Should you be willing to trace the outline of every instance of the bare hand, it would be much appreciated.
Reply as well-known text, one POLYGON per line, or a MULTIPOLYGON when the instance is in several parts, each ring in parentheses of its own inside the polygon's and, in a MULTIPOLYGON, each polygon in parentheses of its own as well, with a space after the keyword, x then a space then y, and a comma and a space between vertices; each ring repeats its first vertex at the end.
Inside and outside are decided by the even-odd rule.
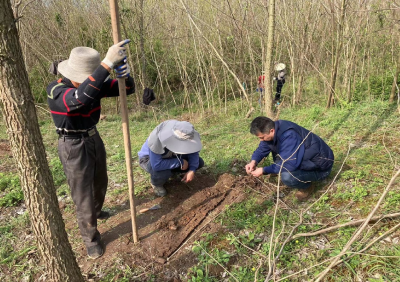
POLYGON ((262 175, 263 175, 263 168, 258 168, 251 172, 251 173, 254 177, 258 177, 262 175))
POLYGON ((183 161, 183 163, 181 167, 181 170, 187 170, 189 166, 188 161, 187 162, 184 158, 183 161))
POLYGON ((194 171, 190 171, 186 173, 182 179, 182 183, 183 182, 187 183, 192 181, 194 179, 194 175, 195 175, 194 171))
POLYGON ((248 164, 245 166, 246 172, 247 174, 251 174, 251 172, 255 170, 256 166, 256 162, 254 160, 252 161, 248 164))

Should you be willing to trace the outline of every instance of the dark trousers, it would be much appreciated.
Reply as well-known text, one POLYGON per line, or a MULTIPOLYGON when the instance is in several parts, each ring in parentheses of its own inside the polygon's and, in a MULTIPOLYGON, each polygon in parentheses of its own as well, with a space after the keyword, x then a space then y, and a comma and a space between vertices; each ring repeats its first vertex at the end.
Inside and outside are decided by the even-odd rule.
POLYGON ((312 171, 298 170, 289 172, 285 171, 281 173, 281 179, 283 183, 287 186, 291 188, 303 189, 307 189, 311 184, 311 182, 316 181, 320 181, 328 177, 332 169, 332 166, 330 169, 322 171, 312 171))
POLYGON ((282 88, 285 82, 285 80, 277 80, 277 84, 276 91, 275 100, 279 100, 280 98, 282 88))
MULTIPOLYGON (((172 175, 174 173, 184 173, 188 171, 188 169, 186 170, 182 170, 179 168, 174 169, 170 170, 154 171, 151 166, 149 157, 148 156, 140 159, 139 161, 142 168, 151 175, 151 184, 157 186, 163 186, 172 175)), ((200 156, 199 159, 199 165, 198 169, 204 166, 204 162, 202 158, 200 156)), ((187 159, 187 158, 184 154, 181 159, 187 159)))
POLYGON ((106 162, 106 154, 104 144, 98 133, 90 137, 75 139, 65 139, 61 136, 58 141, 58 151, 71 192, 72 199, 76 206, 77 219, 80 232, 86 247, 100 244, 100 234, 97 229, 97 216, 100 214, 104 201, 108 184, 108 180, 106 162))

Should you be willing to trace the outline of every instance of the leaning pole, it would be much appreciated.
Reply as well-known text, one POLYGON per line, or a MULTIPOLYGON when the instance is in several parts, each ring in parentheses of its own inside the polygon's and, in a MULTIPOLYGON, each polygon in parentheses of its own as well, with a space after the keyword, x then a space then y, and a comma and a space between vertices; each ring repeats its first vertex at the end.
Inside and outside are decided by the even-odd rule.
MULTIPOLYGON (((136 212, 134 192, 134 183, 132 167, 131 142, 130 143, 129 125, 126 89, 125 78, 118 78, 119 90, 120 103, 121 107, 122 125, 124 140, 125 153, 126 165, 128 181, 129 191, 130 205, 132 225, 132 230, 134 244, 138 242, 138 239, 136 223, 136 212)), ((113 37, 114 44, 115 44, 121 41, 120 24, 119 17, 119 13, 117 0, 109 0, 113 37)))

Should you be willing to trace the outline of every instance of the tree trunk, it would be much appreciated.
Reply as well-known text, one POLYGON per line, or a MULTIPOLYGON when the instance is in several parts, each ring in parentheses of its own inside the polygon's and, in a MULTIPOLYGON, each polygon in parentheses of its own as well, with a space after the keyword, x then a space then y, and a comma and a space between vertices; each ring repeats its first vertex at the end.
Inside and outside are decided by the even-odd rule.
POLYGON ((393 103, 394 102, 398 92, 399 92, 397 84, 398 80, 397 80, 400 70, 400 56, 398 56, 398 61, 397 63, 395 75, 393 81, 391 92, 389 100, 389 103, 393 103))
POLYGON ((272 81, 271 77, 272 69, 272 51, 274 47, 274 42, 275 20, 275 0, 269 0, 268 21, 268 38, 266 54, 265 69, 265 76, 264 87, 265 95, 264 100, 265 98, 265 106, 264 104, 266 116, 274 120, 274 115, 272 107, 272 81))
POLYGON ((336 83, 337 73, 339 58, 341 50, 343 43, 343 30, 345 11, 346 4, 346 0, 342 0, 341 7, 341 14, 337 36, 337 40, 336 45, 337 47, 335 51, 334 63, 333 65, 330 84, 329 95, 327 103, 327 108, 333 106, 334 102, 335 87, 336 83))
POLYGON ((146 67, 146 57, 144 43, 145 45, 144 26, 144 0, 140 0, 139 4, 140 6, 140 13, 139 26, 140 46, 141 55, 142 63, 142 76, 143 88, 147 87, 146 67))
POLYGON ((47 162, 45 150, 37 119, 33 97, 30 88, 13 15, 9 0, 0 0, 0 103, 8 133, 14 158, 17 164, 26 205, 30 215, 33 230, 36 236, 39 250, 48 273, 48 281, 84 281, 69 243, 64 224, 59 208, 52 176, 47 162))

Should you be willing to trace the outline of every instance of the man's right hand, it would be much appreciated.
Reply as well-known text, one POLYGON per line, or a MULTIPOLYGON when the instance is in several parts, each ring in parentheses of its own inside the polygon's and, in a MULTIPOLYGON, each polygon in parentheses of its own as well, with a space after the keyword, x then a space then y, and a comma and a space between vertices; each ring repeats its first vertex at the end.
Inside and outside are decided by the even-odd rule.
POLYGON ((124 63, 124 64, 116 66, 115 69, 116 74, 117 78, 125 78, 129 76, 130 72, 130 68, 128 62, 127 63, 125 58, 124 63))
POLYGON ((106 56, 102 62, 112 69, 119 63, 125 59, 126 55, 126 47, 125 45, 129 43, 131 39, 126 39, 114 45, 109 48, 107 53, 106 56))
POLYGON ((186 170, 190 167, 189 166, 188 160, 187 162, 184 158, 183 160, 183 163, 181 167, 181 170, 186 170))
POLYGON ((253 172, 255 170, 256 166, 256 161, 253 160, 245 166, 246 172, 247 174, 251 174, 251 172, 253 172))

